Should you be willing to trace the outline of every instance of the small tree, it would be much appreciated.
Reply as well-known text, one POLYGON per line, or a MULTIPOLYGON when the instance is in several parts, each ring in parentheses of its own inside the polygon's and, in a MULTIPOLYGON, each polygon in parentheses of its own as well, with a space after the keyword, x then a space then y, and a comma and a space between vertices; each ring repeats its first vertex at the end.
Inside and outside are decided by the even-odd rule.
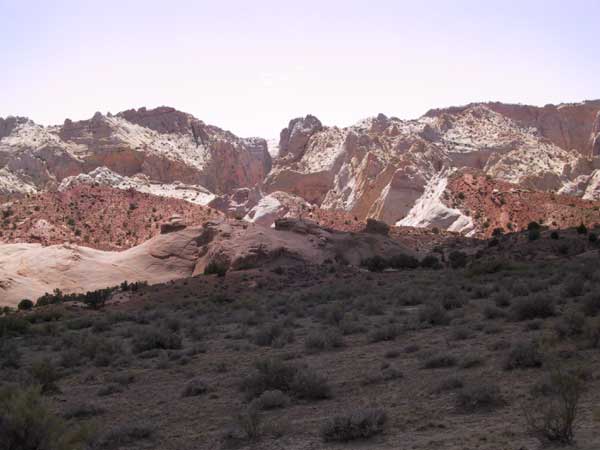
POLYGON ((580 234, 587 234, 588 231, 586 226, 584 225, 586 224, 581 223, 576 229, 577 233, 580 234))
POLYGON ((19 302, 18 307, 19 310, 26 311, 30 310, 33 308, 34 304, 31 300, 28 299, 24 299, 19 302))

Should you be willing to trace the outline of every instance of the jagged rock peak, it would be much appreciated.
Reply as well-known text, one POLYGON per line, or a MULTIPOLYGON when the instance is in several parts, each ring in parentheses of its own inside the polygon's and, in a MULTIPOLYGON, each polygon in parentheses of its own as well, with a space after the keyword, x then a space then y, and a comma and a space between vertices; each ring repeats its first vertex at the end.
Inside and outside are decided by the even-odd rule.
POLYGON ((186 133, 190 131, 192 123, 204 124, 189 113, 179 111, 174 108, 165 106, 163 106, 148 110, 144 107, 137 109, 132 109, 120 112, 116 115, 121 117, 132 123, 152 129, 160 133, 186 133))
POLYGON ((0 117, 0 139, 7 136, 11 134, 12 132, 18 125, 30 122, 33 122, 29 118, 25 117, 13 116, 9 116, 5 118, 0 117))
POLYGON ((279 156, 283 157, 290 155, 294 160, 301 157, 310 138, 314 134, 323 130, 323 126, 319 119, 311 115, 307 115, 306 117, 293 119, 289 122, 288 127, 283 129, 280 134, 279 151, 279 156))

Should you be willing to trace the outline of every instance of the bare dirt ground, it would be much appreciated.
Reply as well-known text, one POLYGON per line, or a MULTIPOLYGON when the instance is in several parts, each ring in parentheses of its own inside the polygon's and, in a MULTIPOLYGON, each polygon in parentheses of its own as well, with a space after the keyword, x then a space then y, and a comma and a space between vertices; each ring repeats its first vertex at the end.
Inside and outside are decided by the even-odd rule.
POLYGON ((473 261, 468 268, 434 270, 422 269, 377 273, 330 265, 280 268, 228 273, 225 277, 203 276, 121 292, 101 310, 91 310, 75 304, 51 305, 3 317, 0 379, 5 387, 41 385, 49 407, 70 429, 90 425, 87 448, 186 450, 230 448, 275 449, 449 449, 531 450, 543 447, 526 416, 544 413, 554 394, 548 377, 559 372, 583 389, 578 403, 574 449, 600 449, 600 319, 598 252, 575 257, 565 256, 550 262, 473 261), (386 416, 378 424, 364 422, 362 439, 347 433, 331 434, 331 418, 355 412, 371 417, 374 410, 386 416))

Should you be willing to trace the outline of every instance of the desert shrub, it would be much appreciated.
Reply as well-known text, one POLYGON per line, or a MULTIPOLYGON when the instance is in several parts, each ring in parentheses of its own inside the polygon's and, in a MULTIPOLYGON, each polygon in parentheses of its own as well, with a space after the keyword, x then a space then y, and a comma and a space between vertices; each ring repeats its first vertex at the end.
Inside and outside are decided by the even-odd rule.
POLYGON ((239 426, 244 433, 244 437, 249 440, 254 441, 259 440, 261 433, 261 427, 262 421, 258 410, 254 404, 250 404, 239 412, 236 416, 236 420, 239 426))
POLYGON ((2 448, 8 450, 84 450, 91 441, 89 428, 82 428, 71 425, 69 426, 50 410, 40 395, 39 389, 35 388, 24 389, 13 387, 0 388, 0 443, 2 448))
POLYGON ((506 312, 503 310, 499 308, 492 306, 489 305, 484 307, 483 314, 486 319, 491 320, 502 318, 506 317, 506 312))
POLYGON ((398 357, 399 355, 400 357, 400 351, 395 349, 392 349, 385 352, 384 357, 388 359, 393 359, 398 357))
POLYGON ((15 315, 7 315, 9 316, 0 317, 0 337, 15 336, 21 335, 27 333, 29 330, 30 323, 22 318, 15 315))
POLYGON ((400 335, 401 331, 401 327, 395 324, 386 324, 388 325, 379 326, 372 331, 369 335, 369 341, 373 343, 377 342, 386 341, 392 341, 396 339, 400 335))
POLYGON ((251 399, 256 397, 268 390, 279 390, 288 393, 291 389, 291 384, 296 373, 297 369, 293 366, 286 364, 279 359, 273 358, 266 358, 256 361, 255 366, 255 370, 244 378, 241 385, 241 389, 246 393, 247 398, 251 399))
POLYGON ((588 239, 590 243, 596 243, 598 241, 598 237, 596 233, 592 232, 588 234, 588 239))
POLYGON ((109 320, 105 318, 100 319, 93 321, 92 330, 95 333, 102 333, 110 330, 111 326, 109 320))
POLYGON ((492 383, 481 382, 463 388, 459 391, 456 402, 458 408, 466 412, 471 412, 488 411, 493 410, 504 405, 505 403, 498 386, 492 383))
POLYGON ((495 305, 500 308, 505 308, 511 305, 511 298, 509 293, 505 290, 501 290, 495 294, 493 298, 495 305))
POLYGON ((533 402, 525 411, 528 430, 533 434, 543 443, 550 443, 571 444, 574 440, 575 425, 577 416, 579 403, 583 389, 583 382, 578 375, 556 367, 550 374, 548 386, 545 393, 533 402))
POLYGON ((40 392, 45 395, 61 392, 56 383, 61 377, 61 376, 54 364, 48 357, 40 360, 34 361, 29 371, 32 382, 40 386, 40 392))
POLYGON ((539 230, 541 229, 541 225, 537 222, 533 221, 528 224, 527 229, 529 231, 535 230, 539 230))
POLYGON ((594 316, 598 315, 600 312, 600 293, 596 292, 590 292, 583 297, 582 304, 582 310, 585 315, 594 316))
POLYGON ((469 369, 471 368, 478 367, 484 364, 484 359, 480 356, 473 354, 464 357, 460 362, 460 367, 464 369, 469 369))
POLYGON ((64 295, 60 289, 56 289, 51 293, 46 293, 40 297, 36 301, 36 307, 60 303, 64 301, 64 295))
POLYGON ((321 331, 316 331, 309 333, 305 340, 305 349, 311 353, 329 350, 343 347, 344 345, 343 336, 339 330, 331 329, 321 331))
POLYGON ((19 302, 18 307, 19 310, 26 311, 30 310, 34 307, 34 303, 30 300, 28 299, 24 299, 19 302))
POLYGON ((580 296, 584 293, 585 287, 585 280, 580 276, 571 276, 565 283, 563 289, 564 295, 568 297, 576 297, 580 296))
POLYGON ((71 320, 65 322, 66 328, 70 330, 81 330, 86 328, 90 328, 94 324, 94 320, 90 317, 81 317, 71 320))
POLYGON ((257 398, 254 401, 257 408, 263 410, 269 410, 273 409, 282 408, 286 406, 290 403, 290 399, 286 394, 279 390, 269 390, 264 392, 257 398))
POLYGON ((114 383, 109 383, 103 386, 98 390, 97 394, 100 398, 101 397, 109 396, 114 394, 123 392, 125 388, 121 384, 112 382, 114 383))
POLYGON ((157 349, 178 349, 182 348, 182 340, 180 335, 167 329, 143 328, 133 338, 132 344, 134 352, 139 353, 150 350, 157 349))
POLYGON ((275 358, 268 358, 259 360, 255 364, 255 370, 244 378, 241 385, 241 389, 245 392, 247 398, 252 399, 260 396, 263 392, 271 390, 279 390, 285 393, 289 393, 299 398, 310 399, 316 400, 331 397, 331 389, 326 379, 310 369, 306 368, 299 368, 285 363, 279 359, 275 358))
POLYGON ((155 427, 150 425, 140 424, 133 425, 120 425, 110 430, 104 435, 100 439, 98 444, 100 448, 110 450, 120 448, 129 448, 138 441, 151 439, 153 435, 155 427))
POLYGON ((523 369, 530 368, 537 368, 542 366, 543 362, 543 357, 536 342, 530 341, 532 342, 521 342, 517 343, 513 346, 506 359, 504 365, 505 370, 523 369))
POLYGON ((381 272, 386 269, 389 265, 387 260, 385 260, 382 256, 377 255, 372 257, 365 259, 361 261, 361 266, 365 267, 368 270, 372 272, 381 272))
POLYGON ((182 392, 182 397, 187 397, 198 396, 206 393, 208 389, 206 384, 202 379, 195 378, 187 382, 182 392))
POLYGON ((464 326, 460 326, 460 327, 455 328, 452 332, 451 336, 453 340, 459 340, 457 341, 470 339, 473 335, 473 334, 472 330, 464 326))
POLYGON ((435 255, 427 255, 421 260, 420 265, 421 267, 429 269, 441 269, 442 265, 439 260, 435 255))
POLYGON ((461 297, 457 292, 448 290, 448 291, 443 292, 441 298, 440 302, 445 310, 450 310, 462 308, 467 302, 467 300, 461 297))
POLYGON ((365 331, 365 328, 360 321, 358 317, 349 314, 345 314, 344 318, 340 322, 338 327, 344 336, 349 335, 361 333, 365 331))
POLYGON ((535 241, 540 239, 541 235, 541 233, 539 229, 531 229, 533 230, 529 230, 527 234, 529 242, 530 241, 535 241))
POLYGON ((223 277, 226 275, 228 268, 227 264, 220 262, 215 261, 211 261, 205 268, 204 270, 204 274, 206 275, 210 275, 215 274, 219 277, 223 277))
POLYGON ((71 368, 79 366, 84 363, 84 356, 80 350, 76 348, 68 348, 61 352, 59 360, 59 366, 66 368, 71 368))
POLYGON ((366 439, 383 432, 386 421, 386 415, 383 409, 377 408, 368 408, 355 410, 348 414, 340 415, 327 420, 323 425, 321 431, 321 435, 324 441, 329 442, 346 442, 361 439, 366 439))
POLYGON ((559 233, 556 231, 552 231, 551 235, 550 233, 550 238, 554 240, 558 240, 560 237, 559 233))
POLYGON ((591 348, 600 348, 600 320, 594 320, 590 319, 586 321, 583 330, 583 336, 587 343, 591 348))
POLYGON ((479 276, 483 275, 496 273, 510 268, 511 264, 504 259, 492 257, 483 258, 472 263, 469 268, 468 273, 469 276, 479 276))
POLYGON ((0 340, 0 368, 7 368, 18 369, 21 364, 21 353, 18 347, 14 342, 4 341, 0 340))
POLYGON ((433 392, 438 394, 443 392, 461 389, 464 387, 464 380, 455 376, 451 376, 443 379, 434 389, 433 392))
POLYGON ((467 254, 461 251, 455 251, 457 250, 450 252, 449 257, 450 267, 454 269, 463 268, 466 266, 467 262, 467 254))
POLYGON ((562 339, 570 337, 578 336, 582 334, 585 324, 585 316, 578 312, 570 312, 562 317, 555 325, 555 330, 558 337, 562 339))
POLYGON ((577 233, 580 234, 587 234, 588 230, 585 224, 581 223, 576 229, 577 233))
POLYGON ((102 308, 110 297, 115 289, 113 288, 108 288, 104 289, 100 289, 95 291, 91 291, 84 294, 82 300, 89 308, 96 309, 102 308))
POLYGON ((253 344, 260 346, 271 346, 283 333, 283 329, 280 324, 269 324, 271 325, 266 325, 258 329, 255 333, 253 337, 253 344))
POLYGON ((329 398, 332 396, 331 388, 326 378, 320 375, 312 369, 305 368, 297 371, 290 385, 291 392, 297 397, 303 399, 317 400, 329 398))
POLYGON ((450 323, 450 318, 446 310, 438 303, 429 303, 420 308, 419 313, 419 321, 433 326, 437 326, 446 325, 450 323))
POLYGON ((419 267, 419 261, 414 257, 409 255, 403 254, 399 254, 391 257, 388 261, 389 267, 396 269, 414 269, 419 267))
POLYGON ((96 405, 88 403, 82 403, 68 406, 64 411, 62 415, 66 419, 89 419, 89 418, 104 414, 106 411, 102 408, 96 405))
POLYGON ((427 359, 423 364, 423 368, 428 369, 446 368, 455 366, 458 363, 455 357, 451 355, 436 355, 427 359))
POLYGON ((519 321, 536 319, 537 318, 547 318, 555 315, 555 307, 553 298, 544 296, 543 294, 538 294, 536 295, 522 298, 515 301, 511 309, 511 312, 514 319, 519 321))

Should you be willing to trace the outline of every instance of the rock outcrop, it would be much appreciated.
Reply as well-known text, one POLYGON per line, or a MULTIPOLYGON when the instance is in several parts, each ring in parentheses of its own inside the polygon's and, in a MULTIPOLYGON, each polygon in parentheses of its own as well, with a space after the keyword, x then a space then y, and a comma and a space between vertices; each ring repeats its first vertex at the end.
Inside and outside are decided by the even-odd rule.
POLYGON ((265 139, 255 138, 240 138, 227 131, 204 123, 190 115, 171 108, 162 107, 152 110, 141 109, 125 111, 116 115, 96 113, 91 119, 74 122, 67 119, 62 126, 43 127, 29 120, 9 118, 0 122, 0 168, 7 171, 26 185, 42 190, 55 187, 67 177, 88 173, 103 166, 123 177, 145 176, 152 181, 165 184, 181 183, 205 188, 215 194, 222 194, 241 187, 251 187, 260 183, 271 168, 271 160, 265 139))
POLYGON ((284 219, 276 222, 275 229, 236 220, 219 219, 207 222, 202 226, 182 228, 158 235, 140 245, 121 252, 108 252, 72 245, 57 245, 46 247, 36 244, 12 244, 0 245, 0 306, 15 305, 23 298, 34 299, 58 287, 66 292, 82 292, 116 285, 124 281, 147 281, 152 284, 202 274, 211 263, 221 264, 228 270, 239 270, 295 264, 346 264, 359 265, 362 260, 377 254, 388 257, 400 254, 414 254, 408 248, 385 236, 374 234, 337 232, 323 228, 310 221, 284 219))
POLYGON ((461 212, 444 204, 438 197, 444 192, 447 177, 457 170, 468 169, 480 170, 492 178, 539 191, 558 191, 582 176, 590 176, 595 168, 590 156, 595 151, 600 101, 539 108, 495 103, 469 105, 462 107, 430 111, 418 120, 405 121, 380 114, 348 128, 324 127, 313 117, 295 119, 281 132, 280 155, 266 179, 263 188, 266 192, 284 191, 301 197, 323 209, 344 210, 363 220, 370 217, 392 224, 419 226, 438 226, 464 232, 474 231, 472 221, 461 212))

